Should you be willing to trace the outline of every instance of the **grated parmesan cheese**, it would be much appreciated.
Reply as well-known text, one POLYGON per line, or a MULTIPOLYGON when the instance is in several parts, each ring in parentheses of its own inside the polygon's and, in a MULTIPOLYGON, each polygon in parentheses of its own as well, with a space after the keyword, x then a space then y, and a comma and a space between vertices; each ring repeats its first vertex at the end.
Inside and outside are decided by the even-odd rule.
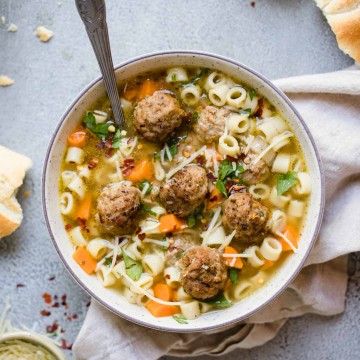
POLYGON ((5 75, 0 75, 0 86, 3 87, 12 85, 16 82, 14 80, 9 77, 5 75))
POLYGON ((53 31, 50 30, 42 26, 38 26, 35 31, 35 35, 38 36, 41 42, 48 42, 54 35, 53 31))

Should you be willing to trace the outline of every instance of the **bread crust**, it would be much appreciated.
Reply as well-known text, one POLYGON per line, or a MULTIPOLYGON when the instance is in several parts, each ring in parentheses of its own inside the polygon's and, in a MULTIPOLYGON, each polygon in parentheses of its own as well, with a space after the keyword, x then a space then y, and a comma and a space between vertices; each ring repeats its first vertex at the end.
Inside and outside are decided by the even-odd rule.
POLYGON ((11 234, 20 226, 23 216, 21 207, 16 198, 13 196, 7 199, 0 203, 0 239, 11 234))
POLYGON ((322 10, 327 19, 328 22, 336 36, 339 47, 342 51, 350 56, 358 62, 360 62, 360 0, 316 0, 317 4, 322 10))

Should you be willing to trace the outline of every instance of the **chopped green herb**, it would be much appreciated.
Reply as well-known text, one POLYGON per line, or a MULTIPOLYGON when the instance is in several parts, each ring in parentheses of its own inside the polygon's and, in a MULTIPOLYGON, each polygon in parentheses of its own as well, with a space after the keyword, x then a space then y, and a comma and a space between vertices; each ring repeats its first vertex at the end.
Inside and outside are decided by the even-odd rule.
POLYGON ((143 204, 141 204, 141 209, 146 212, 153 216, 157 216, 158 215, 157 213, 153 211, 145 205, 143 204))
POLYGON ((235 269, 236 268, 231 268, 229 271, 229 277, 232 283, 232 284, 236 285, 238 282, 238 280, 239 270, 235 269))
POLYGON ((112 262, 112 259, 110 257, 106 257, 105 260, 105 264, 108 266, 110 266, 112 262))
POLYGON ((297 183, 297 173, 295 172, 288 172, 285 174, 286 175, 282 174, 277 175, 277 196, 281 196, 282 194, 286 192, 297 183))
POLYGON ((126 269, 126 273, 131 279, 135 281, 139 280, 143 270, 143 268, 140 262, 136 261, 130 257, 125 253, 124 249, 122 249, 122 254, 123 256, 126 269))
POLYGON ((192 214, 188 216, 188 224, 189 228, 193 228, 195 226, 196 222, 195 216, 196 215, 192 214))
POLYGON ((221 180, 224 180, 234 172, 232 164, 227 160, 222 160, 219 166, 218 172, 220 181, 221 180))
POLYGON ((209 72, 209 69, 207 68, 203 68, 194 78, 190 80, 190 82, 186 84, 186 86, 190 85, 194 85, 195 84, 204 76, 209 72))
POLYGON ((121 139, 122 135, 121 137, 121 131, 118 129, 117 129, 114 135, 114 137, 112 141, 112 148, 117 149, 118 149, 120 144, 121 139))
POLYGON ((261 210, 260 213, 260 217, 264 217, 264 214, 261 210))
POLYGON ((96 135, 103 141, 107 141, 106 140, 110 133, 108 129, 111 124, 107 123, 100 124, 96 124, 96 121, 94 115, 90 112, 88 112, 85 118, 84 123, 87 129, 91 131, 96 135))
POLYGON ((223 293, 220 293, 213 298, 208 300, 203 300, 203 302, 205 302, 219 308, 222 308, 231 306, 233 304, 228 300, 227 300, 223 293))
POLYGON ((218 179, 215 184, 215 185, 219 192, 225 196, 227 199, 228 195, 224 184, 220 179, 218 179))
POLYGON ((155 161, 160 159, 160 152, 154 152, 153 157, 155 161))
POLYGON ((243 173, 245 170, 243 166, 238 164, 236 167, 235 174, 235 176, 237 176, 243 173))
POLYGON ((174 83, 176 80, 176 74, 172 74, 171 79, 174 83))
POLYGON ((179 259, 180 259, 184 257, 184 251, 179 251, 178 253, 177 251, 176 258, 179 259))
MULTIPOLYGON (((169 247, 167 246, 163 246, 162 245, 161 250, 166 251, 167 251, 169 247)), ((160 240, 163 242, 165 242, 167 240, 165 236, 163 239, 160 240)))
POLYGON ((141 182, 136 185, 136 187, 140 189, 142 191, 147 183, 148 185, 149 183, 149 186, 145 194, 146 195, 148 195, 151 191, 153 187, 152 184, 151 185, 147 179, 143 179, 141 182))
POLYGON ((182 315, 177 315, 179 316, 174 315, 173 318, 176 321, 181 324, 188 324, 186 317, 185 317, 182 315))
POLYGON ((199 119, 199 115, 198 112, 194 112, 192 116, 194 120, 198 120, 199 119))
POLYGON ((251 101, 252 101, 255 94, 255 91, 252 87, 249 91, 249 96, 251 101))
POLYGON ((246 114, 251 114, 252 110, 251 108, 245 108, 247 109, 243 109, 242 108, 241 113, 246 114))

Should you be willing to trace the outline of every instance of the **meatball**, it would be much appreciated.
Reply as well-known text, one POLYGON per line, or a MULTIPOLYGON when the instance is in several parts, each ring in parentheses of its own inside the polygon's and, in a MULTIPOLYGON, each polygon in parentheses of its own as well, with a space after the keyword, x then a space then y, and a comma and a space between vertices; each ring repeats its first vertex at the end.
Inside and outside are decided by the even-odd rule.
POLYGON ((223 204, 223 224, 228 233, 232 232, 236 230, 235 238, 246 244, 251 243, 259 243, 264 237, 267 231, 266 224, 269 216, 269 212, 266 206, 255 200, 253 198, 249 193, 233 193, 223 204))
POLYGON ((188 250, 179 262, 181 273, 181 277, 184 289, 186 292, 195 298, 201 300, 212 298, 218 294, 225 286, 228 278, 226 265, 222 255, 216 250, 209 247, 197 246, 188 250))
POLYGON ((225 119, 229 116, 230 112, 229 110, 222 108, 217 108, 213 106, 206 106, 201 112, 197 123, 194 128, 196 133, 203 143, 211 143, 217 141, 224 132, 225 126, 225 119))
POLYGON ((179 103, 176 99, 169 95, 161 92, 156 92, 155 94, 146 97, 137 104, 134 110, 134 119, 133 123, 138 133, 150 142, 164 142, 174 131, 177 128, 182 124, 182 120, 186 115, 185 111, 181 108, 179 103))
POLYGON ((182 232, 184 233, 178 233, 174 234, 170 240, 171 245, 170 245, 168 250, 166 256, 165 255, 166 266, 174 266, 181 257, 185 251, 191 247, 199 244, 200 240, 199 236, 195 233, 188 233, 182 232))
POLYGON ((120 184, 114 184, 104 188, 100 194, 98 199, 97 206, 98 214, 97 219, 99 224, 103 231, 116 235, 120 235, 133 232, 135 223, 135 219, 134 218, 140 209, 141 203, 141 192, 136 188, 127 186, 120 184))
POLYGON ((163 184, 160 188, 159 195, 160 201, 169 213, 172 213, 180 217, 185 217, 193 213, 203 202, 208 191, 208 180, 204 168, 198 165, 189 165, 176 173, 172 178, 163 184))
POLYGON ((245 183, 250 184, 254 184, 263 181, 269 176, 270 172, 270 170, 266 163, 261 159, 255 164, 254 165, 254 160, 256 159, 258 155, 257 154, 253 152, 249 152, 248 154, 243 161, 246 167, 246 171, 243 173, 243 177, 242 178, 245 183))

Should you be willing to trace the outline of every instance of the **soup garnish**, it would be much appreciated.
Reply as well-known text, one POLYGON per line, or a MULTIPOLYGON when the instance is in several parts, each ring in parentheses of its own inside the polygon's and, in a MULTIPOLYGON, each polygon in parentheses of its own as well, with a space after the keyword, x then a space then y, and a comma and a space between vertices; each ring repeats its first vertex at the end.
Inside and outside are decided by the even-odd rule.
POLYGON ((215 308, 225 308, 249 296, 266 283, 290 253, 296 251, 305 219, 311 184, 303 153, 293 131, 277 109, 262 95, 233 78, 217 71, 187 67, 175 67, 150 73, 142 74, 126 82, 119 90, 126 121, 124 129, 117 129, 111 119, 111 109, 107 98, 100 99, 85 115, 84 121, 69 135, 61 171, 60 190, 60 210, 70 239, 75 248, 73 258, 88 275, 95 275, 104 287, 113 287, 129 302, 146 308, 155 317, 171 316, 182 325, 215 308))

